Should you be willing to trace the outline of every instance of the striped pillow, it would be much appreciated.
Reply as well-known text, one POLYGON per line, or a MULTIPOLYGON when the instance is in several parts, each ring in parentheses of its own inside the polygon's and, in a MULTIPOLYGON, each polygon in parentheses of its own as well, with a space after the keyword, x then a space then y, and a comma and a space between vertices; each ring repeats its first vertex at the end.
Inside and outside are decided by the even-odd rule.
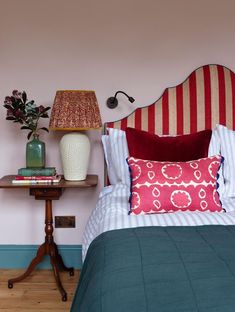
POLYGON ((220 142, 221 155, 224 157, 224 161, 222 171, 223 169, 224 185, 224 189, 223 196, 226 197, 235 197, 235 131, 231 130, 226 127, 222 125, 217 125, 215 130, 218 134, 218 135, 220 142))
MULTIPOLYGON (((216 128, 214 129, 213 129, 208 153, 208 157, 216 155, 221 154, 220 138, 219 135, 217 128, 216 128)), ((218 173, 219 173, 217 181, 218 181, 218 188, 217 190, 220 196, 221 201, 223 202, 224 186, 223 170, 223 165, 221 165, 218 173)), ((227 209, 226 210, 227 212, 227 209)))
MULTIPOLYGON (((126 162, 126 159, 129 155, 125 131, 120 130, 118 129, 108 128, 109 138, 109 144, 110 152, 109 165, 110 169, 108 169, 108 173, 111 172, 113 173, 114 179, 109 182, 112 184, 121 183, 125 184, 129 186, 130 184, 130 178, 128 166, 126 162)), ((110 180, 110 175, 109 178, 110 180)))
POLYGON ((101 137, 104 153, 106 163, 107 171, 109 182, 112 185, 114 185, 118 183, 118 178, 117 174, 115 170, 115 166, 114 166, 111 154, 110 141, 110 139, 108 135, 102 135, 102 139, 101 137))

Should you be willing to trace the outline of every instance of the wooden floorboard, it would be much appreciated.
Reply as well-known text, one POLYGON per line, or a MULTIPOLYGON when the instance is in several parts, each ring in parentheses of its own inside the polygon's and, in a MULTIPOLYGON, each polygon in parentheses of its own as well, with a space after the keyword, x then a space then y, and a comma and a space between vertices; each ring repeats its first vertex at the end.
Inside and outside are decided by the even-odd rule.
POLYGON ((54 279, 53 272, 50 270, 36 270, 28 277, 24 280, 18 283, 15 283, 12 289, 9 289, 7 283, 8 279, 16 277, 25 272, 22 270, 0 270, 0 311, 15 312, 23 311, 28 312, 32 311, 34 312, 41 311, 39 312, 65 311, 63 312, 70 311, 70 309, 73 297, 79 278, 79 271, 75 271, 75 275, 71 276, 66 272, 61 272, 60 275, 63 287, 67 293, 68 299, 66 303, 61 300, 61 296, 54 279))

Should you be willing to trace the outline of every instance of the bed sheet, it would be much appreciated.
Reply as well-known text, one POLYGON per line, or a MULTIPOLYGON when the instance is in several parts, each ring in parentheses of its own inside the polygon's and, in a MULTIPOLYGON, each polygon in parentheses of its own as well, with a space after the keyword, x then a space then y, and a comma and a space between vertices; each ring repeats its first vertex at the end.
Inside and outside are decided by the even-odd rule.
POLYGON ((111 230, 129 228, 148 226, 187 226, 210 225, 210 224, 217 225, 235 225, 235 198, 221 198, 222 206, 226 211, 225 213, 207 212, 178 212, 161 214, 139 215, 128 215, 129 207, 129 187, 119 182, 118 184, 105 187, 101 192, 96 206, 88 220, 83 237, 83 244, 82 257, 84 261, 90 243, 100 234, 111 230))

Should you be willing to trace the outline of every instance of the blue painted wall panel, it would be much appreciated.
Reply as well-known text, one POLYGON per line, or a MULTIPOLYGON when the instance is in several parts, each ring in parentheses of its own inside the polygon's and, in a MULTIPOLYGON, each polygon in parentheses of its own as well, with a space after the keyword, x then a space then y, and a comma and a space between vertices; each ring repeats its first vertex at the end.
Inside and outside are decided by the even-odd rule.
MULTIPOLYGON (((31 261, 36 255, 37 250, 38 246, 36 245, 0 245, 0 269, 20 269, 27 268, 31 261)), ((82 265, 82 245, 59 245, 58 248, 66 266, 70 267, 74 267, 76 269, 81 269, 82 265)), ((42 262, 36 268, 47 269, 51 268, 49 257, 45 256, 42 262)))

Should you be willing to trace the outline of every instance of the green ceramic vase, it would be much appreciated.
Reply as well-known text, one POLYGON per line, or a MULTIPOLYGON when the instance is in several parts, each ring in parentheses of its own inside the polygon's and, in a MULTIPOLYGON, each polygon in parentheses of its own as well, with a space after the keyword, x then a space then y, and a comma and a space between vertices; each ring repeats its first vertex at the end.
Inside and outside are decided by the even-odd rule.
POLYGON ((39 140, 39 135, 37 134, 33 134, 33 139, 29 142, 27 143, 26 148, 26 167, 29 168, 41 168, 45 167, 45 143, 39 140))

